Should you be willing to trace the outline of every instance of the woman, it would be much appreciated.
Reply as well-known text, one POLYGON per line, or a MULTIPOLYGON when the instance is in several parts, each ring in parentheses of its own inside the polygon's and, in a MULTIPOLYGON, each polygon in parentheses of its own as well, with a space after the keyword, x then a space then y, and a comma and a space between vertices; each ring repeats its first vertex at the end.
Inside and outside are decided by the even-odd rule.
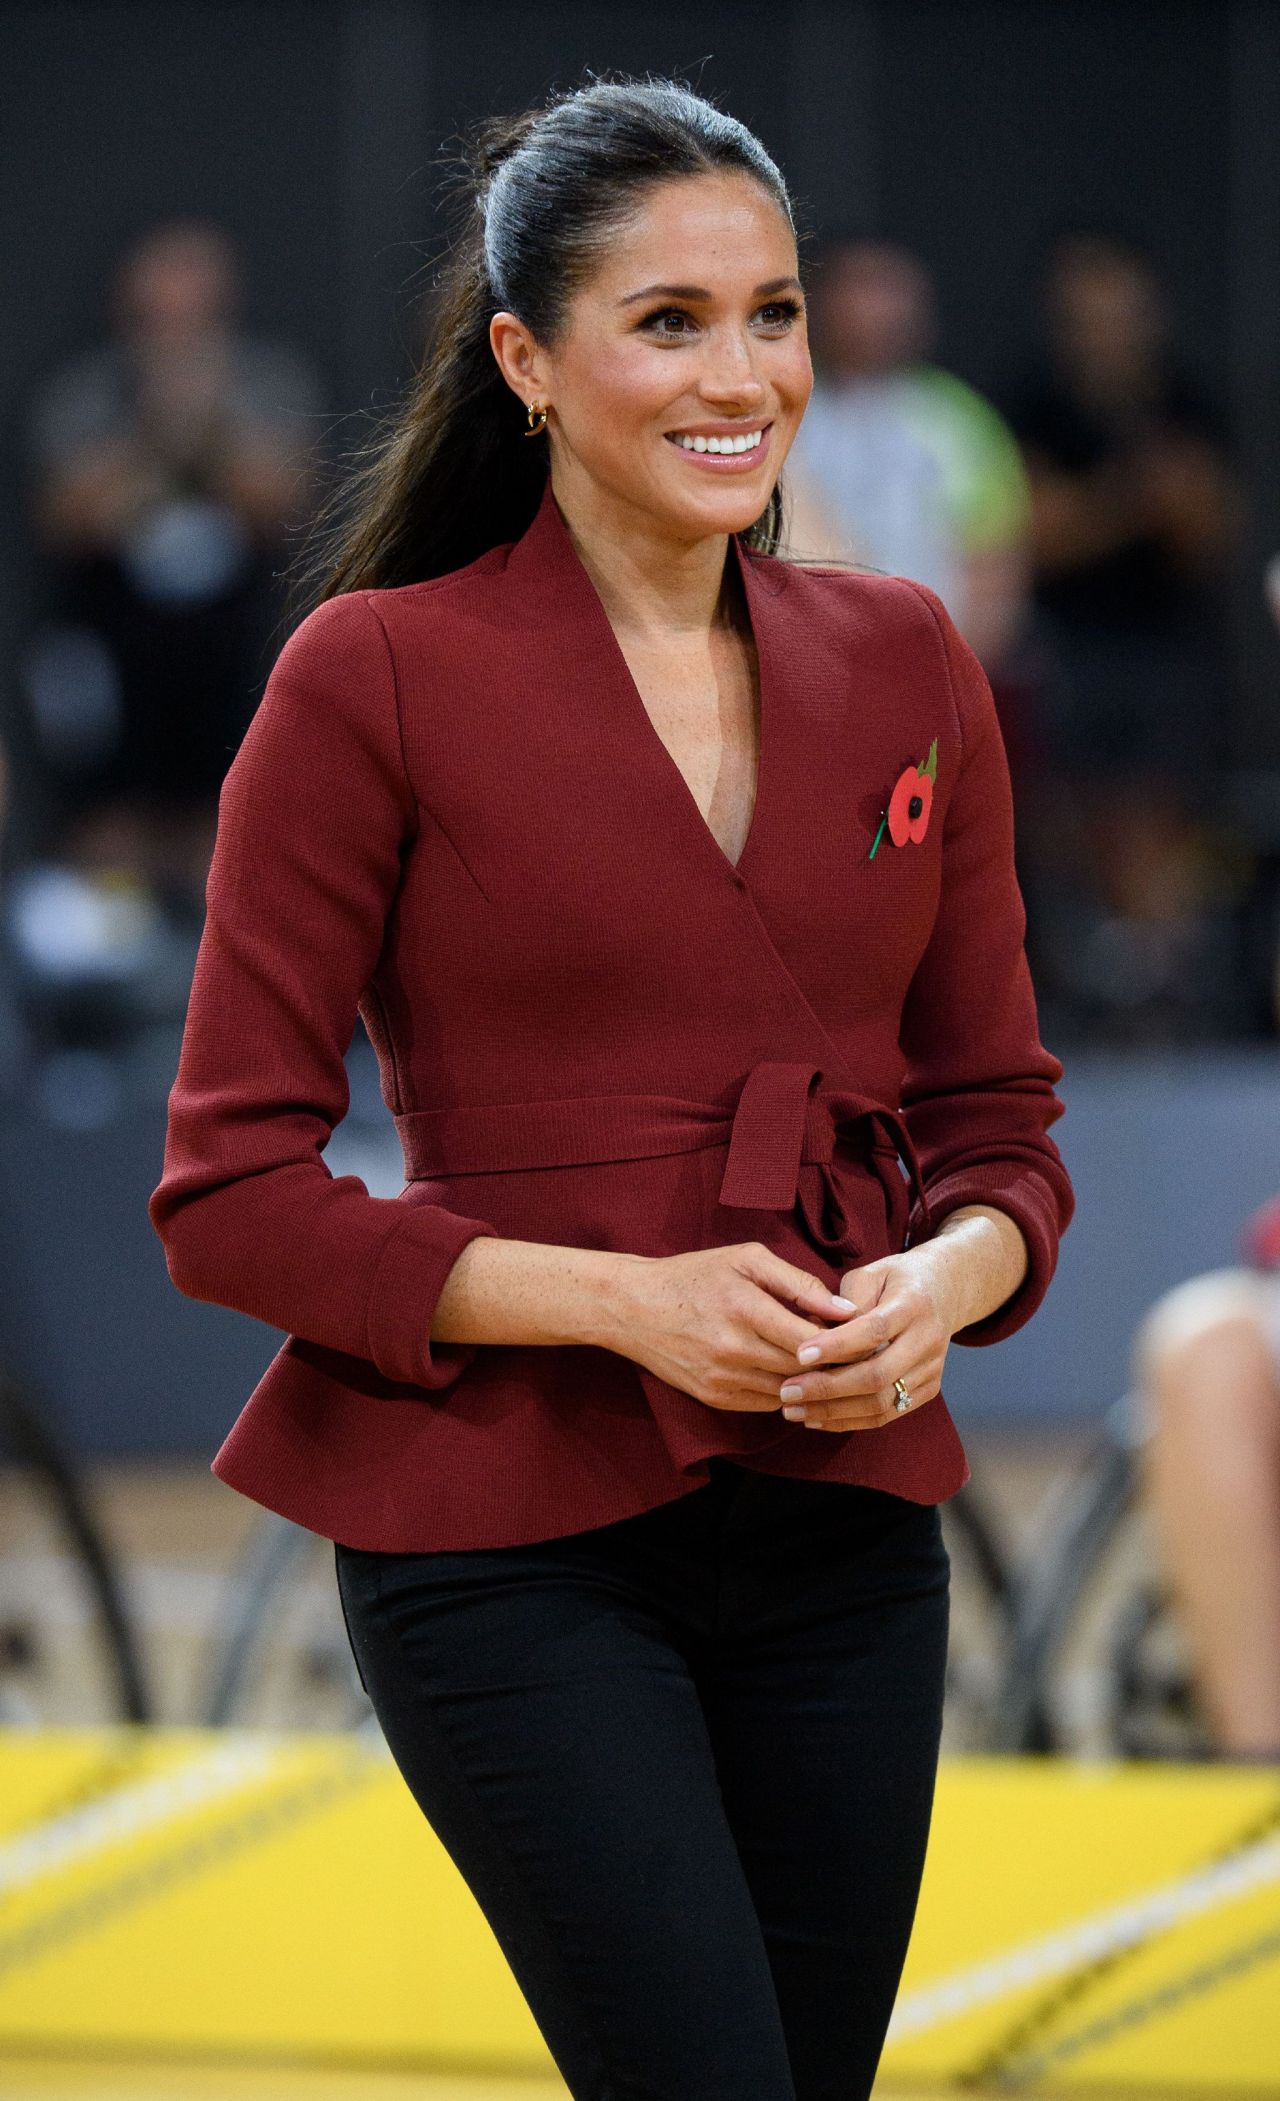
POLYGON ((481 136, 472 229, 452 255, 435 344, 403 421, 372 468, 323 598, 288 639, 227 782, 161 1182, 150 1203, 176 1285, 291 1331, 213 1463, 220 1479, 334 1540, 339 1586, 362 1678, 405 1780, 474 1891, 574 2095, 777 2101, 870 2093, 914 1917, 941 1734, 949 1571, 937 1507, 969 1474, 939 1383, 948 1342, 991 1343, 1029 1318, 1047 1286, 1073 1196, 1051 1139, 1061 1066, 1039 1043, 1015 882, 1007 772, 986 680, 935 595, 899 580, 779 559, 780 471, 812 387, 791 208, 780 172, 745 128, 673 82, 596 82, 481 136), (410 1177, 398 1200, 328 1174, 319 1152, 347 1103, 343 1057, 359 1010, 374 1041, 410 1177))

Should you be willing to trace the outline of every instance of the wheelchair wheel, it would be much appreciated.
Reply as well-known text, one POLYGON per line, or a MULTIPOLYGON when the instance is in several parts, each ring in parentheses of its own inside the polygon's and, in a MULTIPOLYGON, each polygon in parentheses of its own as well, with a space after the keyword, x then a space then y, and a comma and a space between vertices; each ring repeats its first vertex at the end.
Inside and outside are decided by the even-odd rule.
POLYGON ((1139 1450, 1150 1431, 1139 1397, 1127 1394, 1108 1409, 1099 1436, 1056 1487, 1041 1549, 1019 1588, 1008 1668, 998 1696, 992 1747, 1007 1752, 1045 1751, 1106 1757, 1200 1757, 1209 1743, 1196 1705, 1188 1662, 1167 1594, 1140 1494, 1139 1450))
POLYGON ((238 1568, 226 1582, 222 1607, 210 1633, 210 1674, 198 1719, 209 1725, 335 1729, 368 1727, 373 1713, 362 1687, 346 1635, 334 1573, 332 1541, 271 1513, 257 1524, 238 1568))
POLYGON ((0 1368, 0 1450, 11 1468, 5 1484, 16 1518, 5 1555, 8 1574, 0 1594, 0 1722, 27 1725, 90 1718, 85 1700, 108 1721, 146 1722, 154 1716, 141 1645, 123 1571, 103 1529, 88 1487, 41 1401, 0 1368))
POLYGON ((1009 1548, 986 1498, 972 1480, 942 1505, 944 1536, 952 1563, 951 1626, 948 1654, 943 1742, 946 1752, 980 1752, 990 1748, 1000 1690, 1006 1676, 1016 1620, 1016 1591, 1009 1548))

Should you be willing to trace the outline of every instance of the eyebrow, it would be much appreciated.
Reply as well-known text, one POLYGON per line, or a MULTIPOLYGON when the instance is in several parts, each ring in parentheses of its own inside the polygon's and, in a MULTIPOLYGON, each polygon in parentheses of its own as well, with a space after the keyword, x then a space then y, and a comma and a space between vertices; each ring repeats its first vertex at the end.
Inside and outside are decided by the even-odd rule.
MULTIPOLYGON (((622 307, 647 298, 661 296, 695 302, 708 302, 714 295, 704 288, 688 285, 654 284, 624 297, 617 302, 622 307)), ((754 297, 761 297, 790 288, 803 291, 799 278, 789 276, 772 280, 755 286, 754 297)))

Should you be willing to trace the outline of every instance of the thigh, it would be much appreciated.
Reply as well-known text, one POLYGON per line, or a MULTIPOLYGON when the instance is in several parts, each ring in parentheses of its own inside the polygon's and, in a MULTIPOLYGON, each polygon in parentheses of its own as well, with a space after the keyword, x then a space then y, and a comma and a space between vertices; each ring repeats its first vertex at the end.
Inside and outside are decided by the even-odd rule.
POLYGON ((353 1648, 389 1748, 412 1794, 476 1897, 572 2095, 610 2101, 795 2101, 769 1958, 722 1802, 696 1688, 680 1648, 636 1587, 630 1563, 610 1561, 607 1526, 597 1534, 521 1547, 389 1556, 336 1548, 338 1580, 353 1648))
POLYGON ((770 1489, 730 1568, 738 1606, 732 1631, 699 1671, 700 1690, 725 1802, 770 1956, 798 2101, 855 2101, 870 2094, 910 1940, 930 1825, 941 1733, 948 1631, 950 1566, 937 1507, 835 1482, 792 1482, 770 1489))

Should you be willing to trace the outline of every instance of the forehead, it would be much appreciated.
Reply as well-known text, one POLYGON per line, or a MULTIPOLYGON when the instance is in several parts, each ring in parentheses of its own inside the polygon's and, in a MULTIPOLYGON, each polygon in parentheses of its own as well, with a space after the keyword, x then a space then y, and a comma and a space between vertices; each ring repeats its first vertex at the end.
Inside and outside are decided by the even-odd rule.
POLYGON ((745 174, 723 172, 682 178, 657 184, 645 193, 632 214, 613 239, 590 283, 592 295, 610 302, 653 281, 693 283, 717 294, 736 293, 760 280, 797 269, 796 240, 784 212, 759 182, 745 174))

